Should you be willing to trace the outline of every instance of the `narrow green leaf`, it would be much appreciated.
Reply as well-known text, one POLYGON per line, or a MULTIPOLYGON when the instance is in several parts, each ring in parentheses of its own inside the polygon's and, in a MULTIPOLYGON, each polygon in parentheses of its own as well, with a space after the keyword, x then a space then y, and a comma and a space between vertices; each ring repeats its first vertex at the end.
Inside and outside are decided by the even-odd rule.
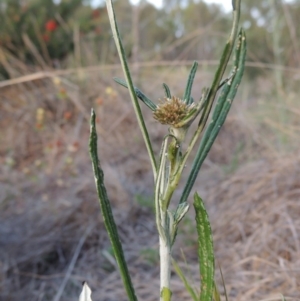
POLYGON ((189 205, 186 201, 186 203, 182 203, 178 205, 174 214, 174 221, 172 227, 173 228, 171 232, 171 245, 173 245, 175 241, 177 234, 177 232, 178 226, 180 222, 186 214, 189 209, 189 205))
POLYGON ((213 245, 212 232, 209 220, 209 218, 202 200, 196 192, 194 198, 194 205, 196 216, 196 224, 198 236, 198 258, 200 266, 201 286, 200 301, 212 301, 213 296, 214 292, 214 256, 213 245))
POLYGON ((167 85, 168 84, 163 83, 163 87, 165 92, 165 97, 171 99, 172 96, 169 88, 167 85))
POLYGON ((125 76, 133 106, 138 122, 140 128, 144 139, 149 156, 152 167, 154 178, 155 181, 157 171, 156 166, 156 162, 152 146, 146 126, 136 94, 134 88, 126 58, 125 52, 122 43, 120 36, 119 31, 116 20, 112 0, 106 0, 107 9, 110 23, 117 50, 119 55, 123 71, 125 76))
POLYGON ((214 297, 213 295, 214 301, 221 301, 221 297, 217 287, 215 282, 214 285, 214 297))
POLYGON ((163 287, 162 291, 161 292, 161 297, 163 301, 169 301, 171 300, 172 292, 167 287, 163 287))
POLYGON ((94 174, 98 197, 105 226, 108 233, 109 237, 120 271, 124 286, 126 290, 128 297, 130 301, 137 301, 137 300, 125 259, 121 243, 119 237, 116 224, 114 220, 113 214, 104 184, 104 174, 99 161, 97 147, 97 136, 95 120, 96 120, 96 116, 94 110, 92 110, 91 115, 90 131, 89 148, 94 174))
MULTIPOLYGON (((238 68, 240 67, 239 64, 241 57, 241 53, 242 49, 241 44, 243 38, 242 29, 239 34, 238 38, 234 61, 233 66, 231 73, 231 80, 227 81, 224 85, 217 102, 212 115, 211 121, 205 132, 205 133, 201 141, 201 144, 205 145, 211 134, 211 132, 216 125, 219 117, 226 101, 226 99, 229 94, 230 90, 232 87, 232 80, 236 77, 238 68)), ((243 73, 243 69, 241 74, 242 75, 243 73)))
POLYGON ((196 179, 202 164, 203 163, 221 128, 224 123, 242 78, 245 63, 246 51, 246 39, 245 34, 243 30, 241 30, 239 36, 235 53, 236 58, 235 58, 232 72, 234 72, 232 79, 225 84, 220 95, 216 106, 212 115, 212 119, 203 136, 193 163, 192 168, 187 181, 182 195, 180 201, 180 203, 186 202, 187 199, 196 179))
POLYGON ((237 70, 232 80, 225 85, 219 98, 218 102, 219 106, 217 106, 213 115, 211 123, 212 127, 207 129, 208 133, 205 133, 201 144, 203 147, 201 151, 201 157, 200 161, 204 161, 219 132, 226 119, 228 113, 230 109, 243 75, 246 53, 246 39, 243 30, 241 30, 238 43, 239 47, 236 52, 237 56, 237 64, 233 67, 237 70))
POLYGON ((198 301, 199 299, 195 291, 190 285, 188 281, 182 271, 179 266, 174 259, 172 259, 172 263, 174 267, 175 271, 182 281, 186 289, 189 293, 194 301, 198 301))
POLYGON ((191 68, 189 76, 187 82, 184 95, 183 98, 183 102, 184 100, 187 104, 191 104, 192 103, 191 98, 191 92, 195 76, 198 67, 198 63, 195 61, 193 64, 192 68, 191 68))
MULTIPOLYGON (((157 107, 155 103, 154 103, 140 90, 136 87, 134 87, 135 92, 137 97, 147 106, 153 111, 155 111, 157 107)), ((128 88, 127 82, 119 78, 116 77, 112 79, 116 82, 122 86, 126 88, 128 88)))
POLYGON ((233 21, 231 33, 227 42, 224 48, 220 61, 219 65, 215 74, 213 82, 208 94, 207 99, 208 106, 205 108, 204 113, 201 117, 198 125, 204 127, 207 121, 209 115, 216 95, 221 81, 227 66, 230 57, 235 43, 238 29, 238 25, 240 16, 240 4, 241 0, 233 0, 233 21))

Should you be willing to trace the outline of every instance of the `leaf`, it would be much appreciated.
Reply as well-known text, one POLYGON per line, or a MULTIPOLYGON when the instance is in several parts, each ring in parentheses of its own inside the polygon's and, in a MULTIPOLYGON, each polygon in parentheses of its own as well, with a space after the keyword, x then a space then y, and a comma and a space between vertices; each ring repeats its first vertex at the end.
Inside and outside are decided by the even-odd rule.
POLYGON ((197 62, 194 62, 192 68, 191 68, 189 76, 187 82, 184 95, 183 98, 183 102, 184 100, 187 104, 191 104, 192 103, 191 94, 192 87, 194 80, 195 75, 197 70, 198 64, 197 62))
POLYGON ((84 282, 83 285, 81 293, 79 299, 79 301, 92 301, 91 297, 91 293, 92 293, 90 288, 87 283, 88 282, 84 282))
POLYGON ((125 288, 130 301, 137 301, 134 290, 125 259, 122 246, 119 237, 116 224, 113 215, 112 211, 104 183, 104 174, 102 169, 100 163, 97 152, 97 144, 96 119, 96 115, 93 109, 91 113, 90 136, 89 143, 90 157, 91 157, 94 174, 98 197, 104 221, 105 226, 108 233, 109 237, 120 271, 123 282, 125 288))
POLYGON ((170 235, 171 239, 171 244, 173 245, 175 241, 176 235, 177 237, 177 232, 178 226, 180 222, 186 214, 189 209, 189 204, 186 202, 178 205, 174 214, 174 221, 172 225, 172 230, 170 235))
POLYGON ((195 291, 190 285, 179 266, 174 259, 172 261, 175 271, 182 281, 186 289, 189 293, 194 301, 198 301, 199 298, 198 297, 195 291))
MULTIPOLYGON (((155 111, 157 107, 155 103, 154 103, 140 90, 136 87, 133 87, 136 95, 145 105, 153 111, 155 111)), ((127 82, 119 78, 116 77, 112 79, 116 82, 122 86, 126 88, 128 88, 127 82)))
POLYGON ((167 84, 163 83, 163 87, 165 92, 165 97, 171 99, 172 95, 171 97, 171 93, 169 87, 168 88, 167 84))
POLYGON ((201 158, 203 162, 208 153, 221 128, 225 121, 228 113, 231 107, 233 100, 235 96, 243 74, 246 54, 246 41, 245 34, 243 30, 241 30, 239 36, 237 44, 236 55, 236 59, 233 68, 236 72, 232 80, 225 84, 220 95, 215 109, 212 117, 211 128, 209 127, 205 133, 203 137, 203 148, 201 158))
POLYGON ((194 160, 192 166, 192 168, 182 194, 180 201, 180 203, 186 202, 190 192, 193 186, 198 174, 200 169, 218 134, 221 128, 224 123, 242 78, 245 63, 246 51, 246 39, 245 34, 242 29, 239 34, 235 55, 234 65, 232 71, 235 75, 225 84, 219 97, 213 113, 212 115, 212 119, 205 132, 202 138, 194 160))
POLYGON ((211 301, 213 297, 215 288, 214 281, 214 254, 213 247, 212 232, 208 216, 202 200, 196 192, 194 198, 194 205, 196 216, 196 225, 198 236, 198 258, 200 266, 201 286, 200 301, 211 301))

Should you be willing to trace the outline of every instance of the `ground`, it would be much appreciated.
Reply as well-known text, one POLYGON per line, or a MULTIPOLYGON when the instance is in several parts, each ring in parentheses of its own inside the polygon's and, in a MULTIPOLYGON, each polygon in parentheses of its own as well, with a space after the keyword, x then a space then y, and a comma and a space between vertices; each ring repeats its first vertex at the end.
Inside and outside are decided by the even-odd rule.
MULTIPOLYGON (((89 117, 91 107, 96 109, 100 160, 105 173, 105 180, 134 284, 139 300, 157 300, 159 288, 158 239, 153 212, 151 167, 126 89, 118 86, 112 80, 113 75, 122 77, 120 69, 114 65, 97 68, 41 75, 38 79, 9 84, 1 89, 0 120, 1 163, 0 170, 0 244, 1 248, 0 261, 1 300, 76 300, 80 293, 82 281, 87 281, 93 292, 93 300, 116 301, 127 301, 100 213, 88 151, 89 117)), ((203 198, 208 210, 213 230, 216 256, 216 277, 220 292, 224 293, 220 271, 221 268, 229 300, 282 300, 281 293, 289 300, 300 300, 300 264, 299 219, 300 175, 299 136, 299 106, 295 93, 275 90, 270 72, 267 80, 262 78, 251 80, 246 76, 226 122, 201 171, 195 188, 203 198)), ((162 82, 168 83, 174 95, 182 96, 188 71, 186 66, 153 66, 140 67, 135 83, 155 101, 163 97, 162 82)), ((197 288, 199 284, 196 237, 193 208, 182 223, 174 249, 174 257, 197 288)), ((167 128, 158 124, 147 109, 142 107, 156 153, 158 153, 163 136, 167 133, 167 128)), ((210 83, 213 67, 200 67, 193 92, 195 99, 200 97, 202 88, 210 83)), ((171 275, 174 300, 191 300, 175 272, 171 275)), ((174 201, 180 197, 181 185, 174 201)))

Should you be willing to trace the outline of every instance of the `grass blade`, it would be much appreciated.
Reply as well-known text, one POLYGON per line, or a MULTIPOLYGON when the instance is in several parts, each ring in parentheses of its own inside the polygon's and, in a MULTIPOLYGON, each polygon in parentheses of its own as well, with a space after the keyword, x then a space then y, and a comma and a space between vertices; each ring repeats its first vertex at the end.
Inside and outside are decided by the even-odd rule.
POLYGON ((150 159, 155 180, 156 176, 157 170, 156 162, 151 142, 149 136, 142 114, 141 109, 139 105, 132 81, 129 69, 127 62, 125 53, 120 36, 118 27, 116 21, 115 14, 112 2, 112 0, 106 0, 108 14, 113 35, 117 49, 120 59, 124 75, 128 86, 129 92, 133 105, 140 129, 141 129, 142 133, 146 146, 150 159))
POLYGON ((120 271, 124 286, 126 290, 128 297, 130 301, 137 301, 137 300, 125 259, 122 246, 119 237, 116 224, 113 217, 112 210, 110 204, 104 184, 104 174, 101 168, 100 162, 98 158, 97 145, 97 135, 95 122, 96 116, 93 109, 91 115, 90 134, 89 147, 90 155, 92 162, 97 192, 105 226, 108 233, 109 237, 120 271))
POLYGON ((201 286, 200 301, 211 301, 213 297, 214 293, 215 284, 214 283, 214 254, 213 247, 212 232, 207 212, 206 211, 202 200, 196 192, 194 198, 194 205, 196 216, 196 222, 198 237, 198 258, 200 266, 201 286))

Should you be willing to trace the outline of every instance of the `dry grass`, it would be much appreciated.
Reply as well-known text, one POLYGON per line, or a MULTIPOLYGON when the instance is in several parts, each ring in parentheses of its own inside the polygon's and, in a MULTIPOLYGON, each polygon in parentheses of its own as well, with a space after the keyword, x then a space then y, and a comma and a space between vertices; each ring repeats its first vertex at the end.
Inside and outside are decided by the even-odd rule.
MULTIPOLYGON (((0 150, 1 154, 0 181, 0 275, 2 300, 77 300, 83 279, 87 280, 93 291, 93 300, 121 301, 126 299, 99 212, 87 146, 89 130, 88 118, 90 107, 95 106, 98 118, 100 156, 105 171, 106 181, 135 286, 140 300, 156 300, 159 286, 159 274, 157 258, 158 240, 151 206, 152 178, 150 166, 126 91, 113 84, 110 78, 122 73, 115 67, 66 73, 1 88, 0 117, 0 150), (38 109, 43 109, 44 116, 41 122, 37 118, 38 109)), ((207 203, 214 232, 216 256, 223 272, 230 300, 281 300, 280 293, 284 294, 287 300, 300 300, 300 245, 299 238, 300 158, 296 150, 299 145, 299 123, 296 92, 286 94, 270 104, 269 99, 274 96, 260 80, 254 83, 244 82, 225 127, 221 132, 199 178, 196 187, 207 203)), ((181 95, 186 84, 179 79, 186 78, 188 69, 183 66, 141 68, 139 77, 144 79, 137 84, 155 100, 162 97, 161 82, 167 82, 176 95, 181 95)), ((193 216, 191 211, 190 218, 183 222, 175 256, 185 271, 199 284, 193 216), (187 259, 187 265, 182 258, 180 246, 187 259)), ((156 151, 166 129, 158 125, 145 110, 156 151)), ((210 81, 211 69, 201 69, 196 78, 195 95, 200 95, 202 87, 210 81)), ((178 278, 173 275, 174 300, 190 300, 178 278)), ((221 276, 217 272, 217 280, 221 287, 221 276)))

